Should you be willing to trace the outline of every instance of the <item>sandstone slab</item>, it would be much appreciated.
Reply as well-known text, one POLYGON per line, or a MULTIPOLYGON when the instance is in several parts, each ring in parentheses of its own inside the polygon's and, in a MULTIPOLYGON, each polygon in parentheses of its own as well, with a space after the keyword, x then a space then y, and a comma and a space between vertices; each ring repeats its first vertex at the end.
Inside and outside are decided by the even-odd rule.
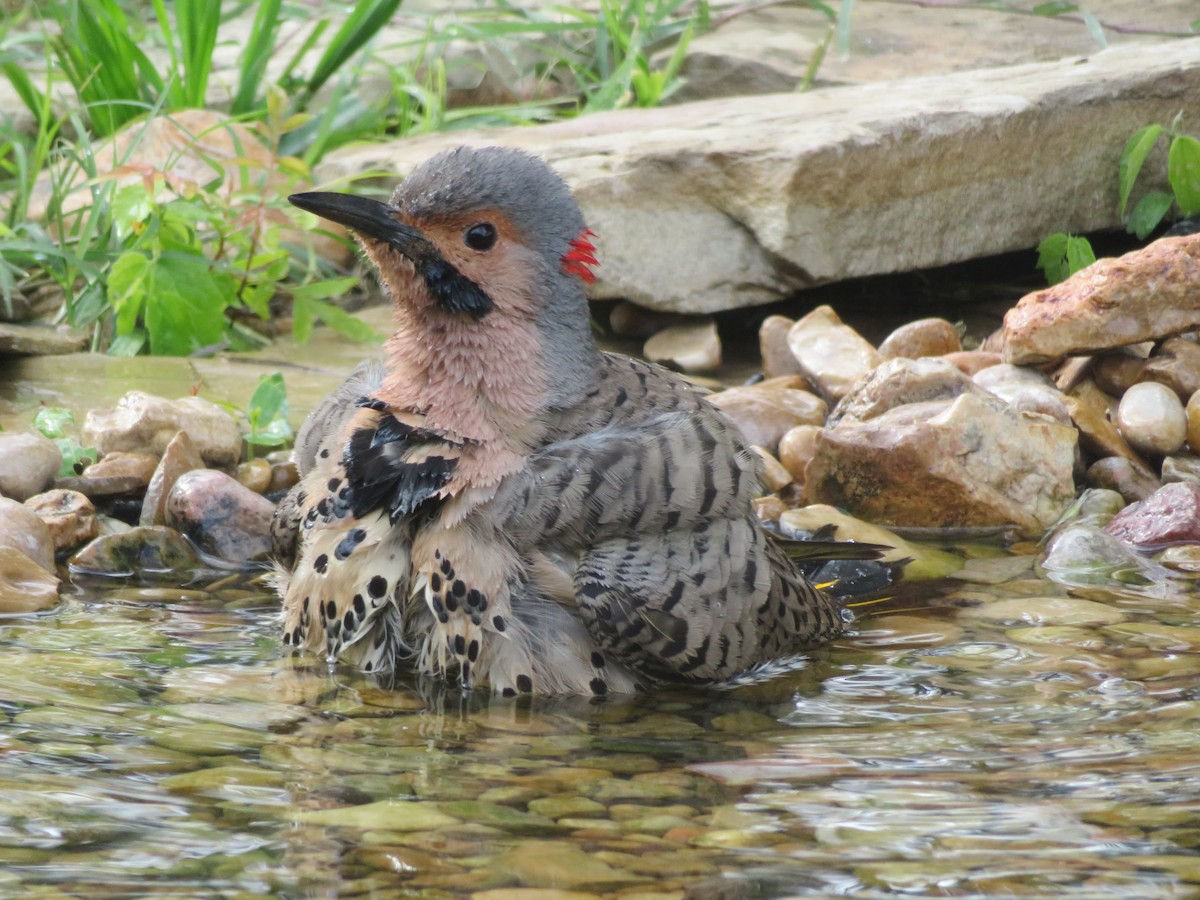
POLYGON ((930 527, 1013 526, 1028 534, 1039 534, 1055 522, 1074 497, 1073 470, 1076 440, 1074 430, 1042 418, 1015 413, 997 399, 966 393, 955 399, 902 406, 869 421, 827 429, 818 436, 814 454, 806 470, 807 502, 837 505, 862 518, 891 525, 930 527))
POLYGON ((1123 46, 1064 60, 807 92, 712 100, 657 109, 615 111, 539 126, 437 134, 334 152, 316 169, 319 182, 383 167, 401 177, 435 152, 461 143, 516 145, 544 156, 570 183, 597 238, 600 281, 590 289, 593 299, 622 298, 667 311, 706 312, 767 302, 812 285, 853 277, 927 267, 1033 246, 1053 231, 1082 232, 1119 226, 1114 195, 1116 164, 1129 134, 1150 121, 1170 121, 1180 109, 1200 108, 1200 41, 1173 41, 1162 44, 1123 46), (987 211, 964 226, 964 210, 987 211))

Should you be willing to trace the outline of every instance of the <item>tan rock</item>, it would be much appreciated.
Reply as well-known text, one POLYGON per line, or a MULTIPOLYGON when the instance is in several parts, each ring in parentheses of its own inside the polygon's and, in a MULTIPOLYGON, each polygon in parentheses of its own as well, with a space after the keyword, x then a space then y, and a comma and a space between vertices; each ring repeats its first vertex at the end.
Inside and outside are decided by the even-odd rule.
POLYGON ((652 336, 644 346, 643 355, 650 361, 689 373, 709 373, 721 365, 721 343, 714 321, 708 320, 670 326, 652 336))
POLYGON ((185 431, 201 457, 208 465, 216 467, 231 467, 240 459, 242 442, 236 419, 218 405, 198 397, 187 397, 169 400, 139 391, 129 391, 113 409, 92 410, 87 414, 83 428, 84 442, 96 447, 103 456, 116 451, 141 452, 161 457, 168 444, 180 430, 185 431))
POLYGON ((59 551, 74 547, 97 536, 99 531, 95 508, 90 500, 82 493, 65 490, 54 490, 29 498, 24 505, 38 516, 45 524, 49 530, 55 550, 59 551))
POLYGON ((807 469, 806 494, 808 501, 842 507, 861 518, 893 525, 928 527, 1015 526, 1029 535, 1039 534, 1055 522, 1074 497, 1073 468, 1076 438, 1074 430, 1040 418, 1015 414, 998 399, 967 393, 955 399, 905 405, 866 422, 827 429, 818 436, 815 454, 807 469))
POLYGON ((817 436, 823 428, 816 425, 801 425, 787 431, 780 440, 778 449, 779 461, 791 475, 792 480, 800 484, 804 483, 806 467, 814 455, 817 436))
POLYGON ((1081 444, 1090 453, 1096 457, 1118 456, 1126 459, 1147 477, 1154 477, 1136 451, 1131 448, 1112 421, 1115 415, 1116 403, 1099 389, 1092 381, 1086 380, 1078 384, 1064 399, 1072 420, 1079 431, 1081 444))
POLYGON ((883 414, 889 410, 906 404, 953 398, 967 392, 983 394, 985 390, 973 384, 967 376, 946 360, 932 358, 918 359, 896 358, 884 362, 873 370, 868 377, 856 384, 854 389, 840 400, 829 416, 827 424, 834 427, 844 422, 862 422, 883 414))
POLYGON ((259 494, 266 493, 272 481, 272 465, 263 459, 253 459, 238 465, 236 472, 236 478, 242 485, 259 494))
POLYGON ((960 335, 955 325, 945 319, 937 318, 926 318, 907 323, 894 330, 880 345, 878 349, 881 356, 888 359, 900 357, 915 359, 926 357, 939 357, 962 351, 960 335))
POLYGON ((1119 397, 1130 387, 1141 379, 1142 372, 1147 364, 1146 359, 1121 349, 1096 356, 1090 373, 1097 387, 1108 394, 1119 397))
POLYGON ((1200 346, 1194 341, 1178 336, 1165 340, 1157 351, 1146 363, 1140 374, 1139 381, 1152 381, 1165 385, 1175 392, 1181 399, 1186 400, 1200 389, 1200 346))
POLYGON ((114 451, 86 468, 81 476, 59 479, 57 484, 60 489, 75 491, 94 499, 130 493, 139 493, 147 487, 158 461, 156 457, 149 454, 114 451))
POLYGON ((971 378, 984 369, 1002 362, 1002 358, 999 353, 980 350, 963 351, 946 354, 944 359, 954 365, 971 378))
POLYGON ((1188 399, 1185 409, 1187 420, 1187 443, 1192 452, 1200 456, 1200 390, 1188 399))
POLYGON ((24 554, 38 566, 48 571, 53 570, 55 545, 49 528, 35 512, 16 500, 0 497, 0 547, 7 547, 24 554))
POLYGON ((1057 285, 1024 296, 1004 317, 1004 360, 1022 365, 1056 361, 1070 355, 1087 354, 1181 333, 1200 326, 1200 292, 1194 288, 1200 281, 1200 234, 1159 239, 1146 247, 1117 258, 1101 259, 1057 285))
POLYGON ((144 500, 138 524, 144 526, 160 525, 165 524, 166 501, 171 489, 180 476, 190 471, 204 468, 204 462, 185 431, 178 431, 165 447, 162 457, 152 476, 144 500))
MULTIPOLYGON (((775 315, 765 318, 759 330, 759 344, 764 376, 769 379, 784 376, 801 374, 799 363, 792 353, 788 341, 788 334, 795 321, 784 316, 775 315)), ((812 390, 811 385, 804 389, 812 390)))
POLYGON ((816 386, 824 397, 831 402, 836 402, 849 393, 852 387, 884 361, 876 349, 853 329, 843 323, 831 307, 821 306, 804 316, 793 325, 788 334, 788 344, 804 376, 816 386))
POLYGON ((753 444, 751 448, 759 457, 762 464, 761 468, 762 484, 765 491, 772 493, 777 492, 792 482, 792 477, 789 471, 767 449, 753 444))
POLYGON ((0 613, 13 614, 37 612, 51 608, 58 603, 59 579, 49 571, 36 563, 21 551, 8 546, 0 546, 0 613))
POLYGON ((765 381, 755 385, 732 388, 710 395, 707 399, 721 410, 738 426, 748 443, 760 445, 773 453, 777 448, 780 438, 790 429, 803 424, 818 425, 824 422, 827 406, 820 398, 795 386, 804 382, 800 376, 790 376, 765 381))
POLYGON ((1152 457, 1159 457, 1177 452, 1184 444, 1187 434, 1188 420, 1179 396, 1170 388, 1157 382, 1140 382, 1127 390, 1118 405, 1116 423, 1122 435, 1133 448, 1152 457))

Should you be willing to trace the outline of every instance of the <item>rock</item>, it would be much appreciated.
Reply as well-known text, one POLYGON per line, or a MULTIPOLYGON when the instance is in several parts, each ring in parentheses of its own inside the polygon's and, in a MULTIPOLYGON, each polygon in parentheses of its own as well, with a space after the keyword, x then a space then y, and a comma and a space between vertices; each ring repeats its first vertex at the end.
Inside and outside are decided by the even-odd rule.
POLYGON ((676 314, 657 311, 623 301, 615 305, 609 315, 609 326, 615 335, 622 337, 635 338, 646 340, 656 333, 674 325, 681 324, 687 321, 686 317, 676 314))
POLYGON ((646 342, 643 353, 647 360, 689 373, 706 373, 717 369, 721 363, 721 344, 714 321, 710 320, 704 322, 673 325, 658 332, 646 342))
POLYGON ((1118 350, 1101 354, 1095 357, 1091 369, 1091 375, 1097 387, 1108 394, 1119 397, 1130 387, 1141 379, 1142 372, 1148 362, 1145 358, 1129 352, 1126 347, 1118 350))
POLYGON ((1114 457, 1100 458, 1088 468, 1086 474, 1086 482, 1093 487, 1107 489, 1118 492, 1128 502, 1135 502, 1146 498, 1158 490, 1161 484, 1147 468, 1137 465, 1125 457, 1114 457))
POLYGON ((818 425, 824 422, 828 406, 818 397, 797 387, 804 380, 796 375, 765 381, 755 385, 732 388, 710 395, 707 399, 737 425, 748 443, 760 445, 773 453, 784 433, 798 425, 807 424, 818 425))
POLYGON ((0 357, 13 356, 50 356, 80 352, 85 348, 88 339, 86 335, 68 326, 50 326, 35 324, 0 323, 0 357))
MULTIPOLYGON (((801 369, 788 344, 788 334, 795 321, 777 314, 765 318, 759 329, 759 341, 760 355, 764 376, 768 379, 792 375, 801 375, 801 369)), ((808 385, 804 389, 813 390, 812 386, 808 385)))
POLYGON ((25 553, 12 547, 0 545, 0 614, 13 614, 37 612, 50 608, 57 604, 59 579, 49 571, 36 563, 25 553))
POLYGON ((166 502, 171 489, 179 477, 187 472, 204 468, 204 462, 185 431, 178 431, 165 447, 163 454, 152 476, 145 496, 139 521, 140 525, 161 525, 166 523, 166 502))
POLYGON ((1165 340, 1151 358, 1146 362, 1139 375, 1139 381, 1155 381, 1168 387, 1184 401, 1200 389, 1200 346, 1193 340, 1177 336, 1165 340))
POLYGON ((902 406, 866 422, 841 425, 818 435, 815 454, 807 469, 806 494, 808 502, 830 503, 871 521, 908 526, 949 527, 1014 525, 1029 535, 1039 534, 1055 522, 1074 497, 1073 468, 1076 439, 1074 430, 1042 419, 1013 413, 1000 400, 967 393, 955 399, 902 406))
POLYGON ((271 478, 265 493, 272 494, 290 489, 299 481, 299 475, 298 468, 295 462, 290 461, 271 463, 271 478))
POLYGON ((984 369, 999 364, 1003 361, 999 353, 980 350, 973 350, 947 354, 944 359, 957 367, 968 376, 972 377, 984 369))
POLYGON ((93 499, 143 492, 149 483, 157 465, 156 457, 145 454, 116 451, 106 455, 99 461, 87 467, 81 476, 57 479, 56 486, 61 489, 75 491, 93 499))
POLYGON ((1163 461, 1161 472, 1161 480, 1165 483, 1186 481, 1200 484, 1200 458, 1190 455, 1182 455, 1168 456, 1163 461))
POLYGON ((49 488, 62 465, 62 456, 57 444, 37 432, 0 432, 0 495, 16 500, 22 501, 49 488))
POLYGON ((256 493, 261 494, 266 493, 271 484, 273 472, 271 464, 263 459, 253 459, 238 465, 236 472, 236 477, 239 483, 256 493))
POLYGON ((1142 548, 1158 548, 1174 544, 1187 544, 1200 542, 1200 485, 1189 482, 1174 482, 1165 485, 1143 501, 1133 503, 1117 514, 1106 527, 1106 532, 1121 541, 1142 548))
POLYGON ((947 320, 938 318, 926 318, 907 323, 894 330, 879 346, 878 351, 885 359, 898 358, 918 359, 924 357, 941 357, 949 353, 961 352, 962 348, 958 329, 947 320))
POLYGON ((1112 421, 1115 403, 1090 380, 1085 380, 1076 385, 1063 399, 1073 422, 1079 430, 1081 443, 1086 450, 1098 457, 1118 456, 1128 460, 1142 478, 1153 479, 1153 474, 1138 455, 1129 445, 1112 421))
POLYGON ((89 411, 83 429, 84 443, 96 447, 103 456, 116 451, 132 451, 161 457, 169 443, 180 430, 185 431, 201 457, 208 465, 216 467, 233 467, 241 456, 242 440, 236 420, 227 412, 216 404, 198 397, 186 397, 171 401, 139 391, 131 391, 125 395, 114 409, 89 411))
POLYGON ((270 501, 246 488, 229 475, 215 470, 198 470, 183 474, 177 479, 167 499, 166 510, 167 523, 189 537, 200 550, 226 560, 246 561, 264 556, 271 549, 269 529, 275 506, 270 501))
POLYGON ((36 514, 48 528, 55 551, 69 549, 94 538, 100 533, 95 509, 91 501, 82 493, 65 490, 53 490, 30 498, 23 504, 36 514))
POLYGON ((496 858, 493 865, 501 871, 509 873, 523 885, 538 888, 559 888, 570 889, 587 887, 596 890, 615 890, 625 886, 647 882, 646 878, 612 867, 592 857, 583 847, 562 841, 543 840, 521 844, 496 858))
POLYGON ((801 373, 813 383, 827 400, 836 402, 846 395, 855 384, 882 363, 883 359, 871 344, 842 322, 830 306, 820 306, 793 324, 788 334, 788 344, 801 369, 801 373))
POLYGON ((908 558, 903 577, 905 581, 914 581, 943 578, 961 569, 965 563, 962 557, 939 549, 927 542, 919 543, 909 542, 889 530, 854 518, 841 510, 821 503, 786 511, 779 518, 780 533, 787 537, 801 539, 829 526, 834 527, 833 538, 842 541, 849 540, 879 544, 895 548, 886 552, 882 558, 890 562, 908 558))
POLYGON ((382 167, 401 175, 439 150, 463 143, 512 145, 541 154, 567 178, 597 236, 600 281, 588 290, 593 299, 624 299, 663 310, 702 313, 772 301, 814 284, 885 272, 909 271, 1036 245, 1046 234, 1067 228, 1078 233, 1121 226, 1112 196, 1115 150, 1148 121, 1170 121, 1180 109, 1200 108, 1200 43, 1176 39, 1166 53, 1161 46, 1131 44, 1064 60, 816 91, 723 99, 652 109, 622 109, 539 126, 435 134, 334 151, 316 169, 315 181, 328 182, 382 167), (963 209, 1003 211, 1003 215, 976 215, 969 228, 962 227, 963 209))
POLYGON ((50 529, 34 511, 13 499, 0 497, 0 547, 7 547, 24 554, 36 565, 48 571, 53 571, 55 545, 50 529))
POLYGON ((1003 363, 983 369, 971 378, 974 384, 1007 401, 1014 394, 1025 388, 1041 388, 1055 390, 1050 379, 1036 370, 1003 363))
POLYGON ((1194 288, 1200 281, 1200 233, 1162 239, 1117 258, 1103 258, 1060 283, 1023 297, 1004 317, 1004 356, 1007 362, 1030 364, 1056 361, 1070 355, 1086 354, 1177 334, 1200 326, 1200 295, 1194 288))
POLYGON ((757 453, 761 461, 762 485, 764 490, 771 493, 781 490, 793 481, 790 471, 766 449, 757 445, 751 445, 751 450, 757 453))
POLYGON ((1070 597, 1020 597, 1001 600, 963 609, 960 614, 960 619, 970 619, 1001 624, 1022 624, 1040 626, 1090 626, 1109 625, 1122 622, 1127 618, 1119 609, 1094 601, 1070 597))
POLYGON ((1187 433, 1188 419, 1177 394, 1169 388, 1156 382, 1142 382, 1131 386, 1120 401, 1117 411, 1117 425, 1123 437, 1135 449, 1153 456, 1163 456, 1176 452, 1183 446, 1187 433))
POLYGON ((1010 409, 1018 413, 1026 413, 1042 415, 1064 426, 1072 427, 1072 420, 1061 393, 1054 388, 1026 387, 1013 390, 1007 398, 1010 409))
POLYGON ((779 441, 778 450, 778 460, 790 474, 793 480, 800 484, 804 482, 806 468, 814 453, 817 436, 822 430, 818 425, 801 425, 788 430, 779 441))
POLYGON ((827 425, 834 427, 846 422, 850 423, 865 422, 901 405, 953 398, 966 392, 983 393, 982 389, 975 387, 965 374, 945 360, 896 358, 882 363, 840 400, 828 418, 827 425))
POLYGON ((101 534, 67 561, 71 573, 128 577, 136 575, 169 573, 180 574, 197 566, 199 561, 195 552, 185 539, 172 529, 160 526, 134 527, 116 534, 101 534))
POLYGON ((376 831, 407 832, 435 831, 460 824, 458 820, 442 812, 438 805, 430 802, 414 801, 382 800, 362 805, 288 813, 290 817, 301 823, 376 831))
POLYGON ((1187 443, 1192 452, 1200 455, 1200 391, 1196 391, 1188 400, 1185 410, 1187 421, 1187 443))
POLYGON ((1112 573, 1121 570, 1138 570, 1142 562, 1135 553, 1100 527, 1084 524, 1074 524, 1058 530, 1048 543, 1040 566, 1048 576, 1059 582, 1071 584, 1110 584, 1112 573))

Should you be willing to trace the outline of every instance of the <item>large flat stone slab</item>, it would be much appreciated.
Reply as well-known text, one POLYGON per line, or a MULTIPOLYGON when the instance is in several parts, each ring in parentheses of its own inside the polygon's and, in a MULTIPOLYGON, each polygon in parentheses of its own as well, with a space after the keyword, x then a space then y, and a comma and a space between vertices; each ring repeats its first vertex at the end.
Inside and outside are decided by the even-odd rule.
POLYGON ((713 100, 652 110, 621 110, 543 126, 430 135, 335 153, 318 168, 318 181, 383 167, 402 175, 434 152, 461 143, 514 145, 542 154, 570 181, 598 238, 601 280, 594 287, 594 298, 622 297, 663 310, 706 312, 767 302, 806 287, 845 278, 918 269, 1036 245, 1046 234, 1061 230, 1079 232, 1117 226, 1117 160, 1130 133, 1151 121, 1169 122, 1180 110, 1200 109, 1200 40, 1179 40, 1150 44, 1133 44, 1059 61, 786 94, 713 100))

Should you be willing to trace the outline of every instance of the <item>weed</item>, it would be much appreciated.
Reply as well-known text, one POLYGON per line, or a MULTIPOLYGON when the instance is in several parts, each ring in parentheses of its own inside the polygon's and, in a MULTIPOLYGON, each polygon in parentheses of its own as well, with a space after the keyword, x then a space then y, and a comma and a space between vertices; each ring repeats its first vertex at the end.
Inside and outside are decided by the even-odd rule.
POLYGON ((1059 283, 1071 275, 1093 263, 1096 258, 1087 238, 1061 233, 1050 234, 1037 247, 1038 257, 1037 267, 1042 270, 1049 284, 1059 283))
POLYGON ((1129 232, 1143 240, 1155 229, 1174 205, 1184 218, 1200 214, 1200 142, 1194 136, 1180 132, 1181 112, 1168 127, 1158 124, 1151 124, 1137 130, 1127 142, 1119 162, 1119 210, 1129 232), (1172 193, 1154 190, 1146 192, 1128 214, 1128 202, 1148 155, 1162 137, 1168 139, 1167 174, 1172 193))

